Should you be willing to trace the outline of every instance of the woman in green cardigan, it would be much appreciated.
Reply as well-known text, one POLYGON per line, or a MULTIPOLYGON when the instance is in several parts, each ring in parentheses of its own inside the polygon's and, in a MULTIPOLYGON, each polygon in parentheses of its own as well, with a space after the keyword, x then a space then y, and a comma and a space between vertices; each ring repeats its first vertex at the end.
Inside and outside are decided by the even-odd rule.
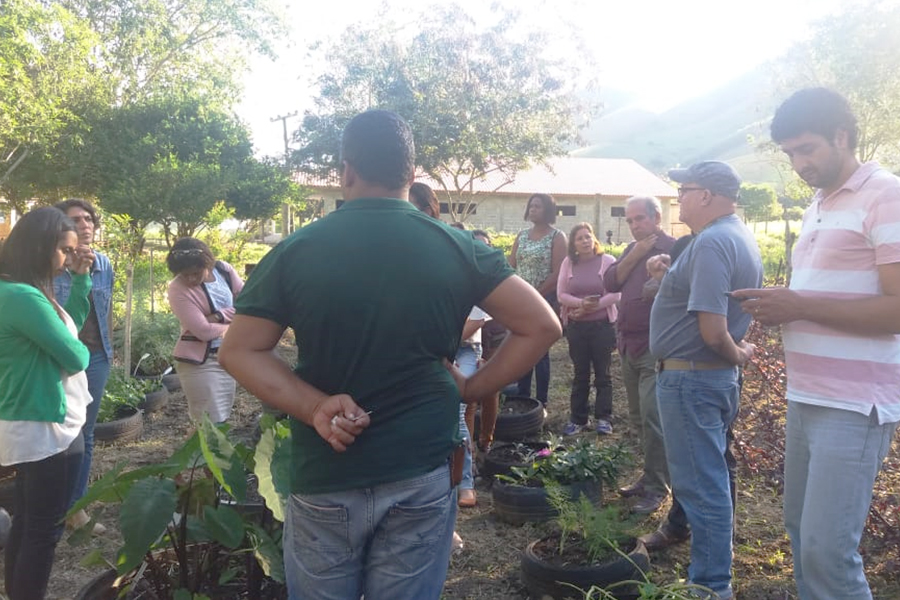
POLYGON ((76 336, 88 313, 91 282, 88 271, 94 258, 90 249, 77 250, 78 240, 74 223, 59 209, 47 207, 33 210, 19 219, 0 251, 0 464, 17 466, 14 518, 5 553, 5 587, 10 600, 39 599, 45 596, 56 546, 63 532, 65 511, 81 464, 83 445, 81 431, 91 399, 84 370, 89 362, 89 351, 76 336), (64 309, 54 300, 52 278, 67 266, 73 273, 72 293, 64 309))

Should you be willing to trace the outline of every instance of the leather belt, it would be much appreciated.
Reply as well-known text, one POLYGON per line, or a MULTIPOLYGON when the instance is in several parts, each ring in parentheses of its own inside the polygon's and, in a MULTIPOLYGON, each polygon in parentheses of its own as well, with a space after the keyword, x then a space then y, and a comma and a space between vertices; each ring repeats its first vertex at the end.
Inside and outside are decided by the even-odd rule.
POLYGON ((702 362, 704 361, 692 361, 680 359, 667 359, 658 361, 658 371, 681 370, 697 371, 702 370, 712 370, 733 369, 736 365, 730 364, 724 361, 702 362))

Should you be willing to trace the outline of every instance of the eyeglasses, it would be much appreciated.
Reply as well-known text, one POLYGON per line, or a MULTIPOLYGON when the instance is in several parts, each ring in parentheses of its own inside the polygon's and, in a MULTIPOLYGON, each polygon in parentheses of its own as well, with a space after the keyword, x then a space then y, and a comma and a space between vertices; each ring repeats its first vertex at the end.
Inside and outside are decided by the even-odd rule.
POLYGON ((688 192, 693 191, 699 191, 704 190, 707 188, 695 187, 679 187, 677 191, 678 193, 678 197, 681 198, 688 192))

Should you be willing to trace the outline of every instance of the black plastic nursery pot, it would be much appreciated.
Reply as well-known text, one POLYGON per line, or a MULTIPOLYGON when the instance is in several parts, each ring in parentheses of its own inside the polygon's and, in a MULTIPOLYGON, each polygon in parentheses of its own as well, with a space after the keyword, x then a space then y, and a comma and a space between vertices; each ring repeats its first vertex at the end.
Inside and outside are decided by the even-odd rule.
MULTIPOLYGON (((550 520, 559 513, 551 506, 547 492, 544 487, 509 484, 498 480, 492 486, 493 513, 499 520, 512 524, 519 525, 528 522, 538 522, 550 520)), ((581 495, 585 495, 593 504, 599 506, 602 498, 602 485, 600 481, 586 481, 567 485, 561 486, 573 500, 577 500, 581 495)))
POLYGON ((609 591, 613 596, 622 600, 636 597, 634 585, 624 584, 624 582, 643 580, 650 564, 648 553, 644 545, 633 539, 623 553, 600 564, 581 564, 559 561, 552 563, 544 559, 535 551, 535 547, 545 540, 538 540, 529 544, 521 557, 521 572, 522 580, 531 597, 538 599, 549 597, 556 599, 569 598, 584 598, 584 592, 595 586, 609 591))

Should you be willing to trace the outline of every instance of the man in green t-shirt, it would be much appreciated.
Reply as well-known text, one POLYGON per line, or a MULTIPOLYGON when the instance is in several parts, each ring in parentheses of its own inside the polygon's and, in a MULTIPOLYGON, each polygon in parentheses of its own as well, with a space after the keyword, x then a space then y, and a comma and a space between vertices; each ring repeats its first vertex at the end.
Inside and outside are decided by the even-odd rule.
POLYGON ((292 234, 261 260, 236 302, 237 313, 219 353, 220 362, 250 393, 292 417, 292 494, 286 510, 284 554, 290 598, 439 598, 446 574, 457 505, 447 460, 458 441, 458 402, 478 402, 523 374, 561 334, 555 315, 531 287, 512 273, 502 254, 416 210, 407 200, 414 173, 414 151, 410 127, 395 113, 372 110, 356 116, 345 128, 341 144, 341 185, 346 203, 338 210, 292 234), (466 317, 475 303, 506 324, 512 334, 486 366, 467 380, 451 367, 466 317), (271 352, 288 326, 294 330, 300 358, 293 372, 271 352))

